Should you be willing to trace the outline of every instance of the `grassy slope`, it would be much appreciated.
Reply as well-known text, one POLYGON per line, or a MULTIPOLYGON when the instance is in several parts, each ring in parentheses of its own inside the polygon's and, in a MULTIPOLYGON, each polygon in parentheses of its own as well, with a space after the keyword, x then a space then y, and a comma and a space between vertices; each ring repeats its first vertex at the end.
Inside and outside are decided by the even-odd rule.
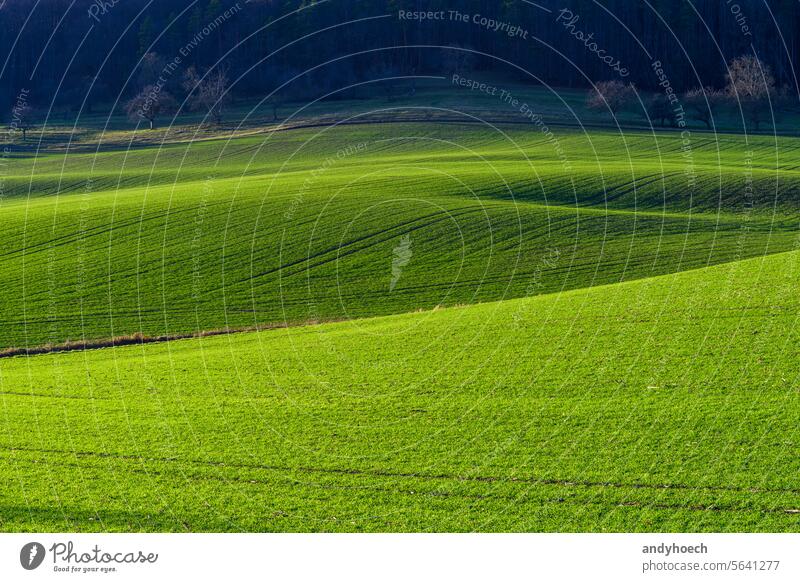
POLYGON ((656 275, 792 248, 797 224, 798 170, 788 162, 799 143, 793 138, 750 138, 696 134, 691 160, 697 186, 689 186, 687 160, 678 134, 557 131, 558 147, 532 126, 507 126, 502 131, 455 124, 381 124, 363 126, 296 130, 264 136, 65 156, 52 154, 17 159, 10 169, 0 213, 0 277, 5 291, 0 299, 0 348, 142 332, 152 335, 288 320, 301 321, 387 314, 429 307, 517 297, 656 275), (404 234, 411 234, 413 255, 393 292, 389 292, 393 253, 404 234), (748 151, 752 151, 753 212, 749 212, 746 197, 748 151), (364 143, 359 153, 337 153, 364 143), (558 158, 558 150, 567 157, 568 168, 558 158))
POLYGON ((0 528, 7 530, 266 530, 270 531, 537 530, 741 530, 800 531, 800 462, 798 458, 798 283, 800 253, 794 252, 622 284, 484 305, 310 327, 125 348, 0 361, 1 445, 0 528))

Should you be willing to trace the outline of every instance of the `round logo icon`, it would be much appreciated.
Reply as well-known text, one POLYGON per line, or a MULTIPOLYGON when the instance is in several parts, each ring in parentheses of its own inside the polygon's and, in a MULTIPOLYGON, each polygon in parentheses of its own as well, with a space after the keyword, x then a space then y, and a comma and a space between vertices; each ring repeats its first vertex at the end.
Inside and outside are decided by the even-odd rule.
POLYGON ((33 570, 40 566, 45 557, 45 549, 43 545, 37 542, 30 542, 23 546, 20 552, 20 562, 23 568, 27 570, 33 570))

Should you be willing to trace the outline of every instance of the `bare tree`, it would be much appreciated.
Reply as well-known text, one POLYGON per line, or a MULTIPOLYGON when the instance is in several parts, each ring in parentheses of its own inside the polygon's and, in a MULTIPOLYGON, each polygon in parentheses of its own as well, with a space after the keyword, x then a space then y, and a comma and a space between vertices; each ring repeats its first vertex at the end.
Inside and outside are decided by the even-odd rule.
POLYGON ((659 93, 648 98, 644 103, 643 115, 652 122, 658 121, 663 128, 668 121, 673 126, 675 122, 673 108, 669 100, 665 94, 659 93))
POLYGON ((27 141, 27 131, 32 128, 33 125, 32 118, 34 111, 33 107, 27 102, 18 102, 12 110, 11 129, 10 133, 13 135, 14 131, 22 131, 23 141, 27 141))
POLYGON ((148 120, 151 131, 155 126, 155 121, 159 116, 170 114, 177 110, 177 103, 170 93, 156 85, 148 85, 138 94, 126 103, 125 109, 129 118, 133 121, 148 120))
POLYGON ((714 118, 718 113, 725 100, 725 95, 711 86, 694 88, 686 92, 683 97, 683 103, 689 118, 703 122, 709 130, 711 129, 714 118))
POLYGON ((274 93, 266 100, 272 110, 273 117, 273 121, 276 122, 278 121, 278 111, 280 107, 284 104, 284 99, 280 93, 274 93))
POLYGON ((458 73, 459 74, 471 71, 475 65, 475 57, 473 52, 464 48, 458 44, 454 43, 447 46, 445 50, 442 53, 442 67, 446 74, 458 73))
POLYGON ((726 93, 731 102, 740 109, 747 120, 753 124, 758 131, 762 122, 769 120, 772 112, 772 102, 776 95, 774 78, 768 65, 753 56, 740 56, 729 63, 728 68, 726 93))
POLYGON ((184 82, 184 87, 189 93, 189 105, 194 110, 205 110, 209 116, 213 117, 218 126, 222 123, 223 116, 232 99, 229 90, 229 80, 226 72, 219 68, 212 72, 207 72, 204 76, 200 76, 194 67, 190 67, 185 73, 184 82))
POLYGON ((597 83, 594 89, 589 91, 586 104, 589 109, 598 110, 609 110, 614 115, 632 103, 634 94, 634 89, 632 85, 626 84, 616 80, 597 83))
POLYGON ((373 67, 370 71, 370 78, 380 82, 376 84, 383 93, 387 101, 391 101, 401 93, 398 80, 401 75, 398 69, 388 64, 383 64, 373 67))

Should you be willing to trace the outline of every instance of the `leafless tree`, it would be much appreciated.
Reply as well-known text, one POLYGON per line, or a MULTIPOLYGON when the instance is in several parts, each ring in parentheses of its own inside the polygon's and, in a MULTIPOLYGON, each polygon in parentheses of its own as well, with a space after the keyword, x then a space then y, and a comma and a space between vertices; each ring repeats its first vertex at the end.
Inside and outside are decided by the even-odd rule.
POLYGON ((218 126, 222 123, 223 116, 232 99, 229 89, 229 80, 226 72, 220 68, 201 76, 194 67, 190 67, 185 73, 184 82, 184 87, 189 93, 189 105, 194 110, 203 110, 214 119, 218 126))
POLYGON ((16 104, 12 111, 12 118, 11 123, 12 131, 22 131, 23 141, 27 141, 27 131, 32 128, 33 122, 32 118, 34 113, 33 107, 28 102, 24 102, 16 104))
POLYGON ((686 92, 683 96, 683 104, 689 118, 703 122, 709 130, 712 128, 712 123, 725 101, 725 94, 711 87, 697 87, 686 92))
POLYGON ((733 104, 740 109, 746 119, 754 125, 757 131, 760 127, 761 123, 770 119, 772 112, 773 102, 776 96, 775 82, 770 68, 756 57, 746 55, 734 59, 728 66, 726 94, 733 104))
POLYGON ((467 73, 473 69, 475 65, 475 60, 474 53, 466 49, 455 43, 448 46, 442 53, 442 67, 446 74, 461 73, 467 73))
POLYGON ((661 92, 647 99, 644 103, 645 107, 643 111, 648 119, 652 122, 658 121, 663 128, 668 121, 673 126, 675 122, 673 107, 666 95, 661 92))
POLYGON ((399 82, 397 78, 401 76, 399 69, 389 65, 385 64, 373 67, 370 71, 370 78, 380 82, 376 85, 382 91, 387 101, 391 101, 401 93, 399 82))
POLYGON ((155 126, 155 121, 159 116, 170 114, 177 110, 177 103, 170 93, 156 85, 148 85, 138 94, 126 103, 125 109, 129 118, 133 121, 148 120, 151 131, 155 126))
POLYGON ((267 100, 268 104, 272 110, 273 117, 273 121, 276 122, 278 121, 278 111, 280 107, 284 104, 284 98, 278 93, 273 93, 267 100))
POLYGON ((590 90, 587 96, 587 107, 594 110, 607 110, 615 114, 631 104, 634 96, 634 89, 632 85, 626 84, 616 80, 599 82, 594 89, 590 90))

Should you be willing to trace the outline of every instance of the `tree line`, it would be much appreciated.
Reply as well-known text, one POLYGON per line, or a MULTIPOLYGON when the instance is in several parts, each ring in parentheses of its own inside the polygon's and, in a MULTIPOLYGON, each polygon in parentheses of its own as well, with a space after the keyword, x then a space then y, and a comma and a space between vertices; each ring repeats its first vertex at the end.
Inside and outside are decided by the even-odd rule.
MULTIPOLYGON (((798 84, 793 64, 800 55, 800 4, 794 0, 651 0, 642 3, 629 0, 538 0, 534 3, 517 0, 233 0, 7 0, 0 4, 0 102, 6 118, 20 90, 29 90, 29 103, 40 109, 62 108, 90 112, 100 104, 146 113, 152 108, 170 107, 169 97, 190 95, 192 106, 201 110, 220 97, 220 81, 239 96, 279 95, 285 99, 352 98, 378 78, 446 74, 455 66, 502 74, 516 80, 562 87, 589 87, 596 83, 615 81, 658 93, 662 81, 654 71, 654 61, 668 74, 670 85, 690 103, 714 97, 728 85, 732 60, 748 54, 769 68, 774 89, 783 96, 796 95, 798 84), (443 19, 399 19, 399 12, 442 12, 443 19), (449 14, 455 10, 465 18, 453 19, 449 14), (145 97, 129 106, 144 91, 145 97)), ((225 100, 206 112, 218 122, 224 113, 225 100)))
POLYGON ((634 85, 616 80, 600 82, 587 93, 587 106, 591 109, 607 112, 614 115, 626 110, 637 112, 650 123, 675 126, 687 118, 704 123, 707 129, 711 129, 719 112, 726 108, 741 115, 749 127, 758 131, 763 123, 780 120, 784 112, 795 105, 786 88, 778 90, 770 66, 755 57, 746 55, 734 59, 729 63, 725 88, 719 89, 709 86, 693 88, 680 95, 672 91, 663 91, 641 96, 634 85))

